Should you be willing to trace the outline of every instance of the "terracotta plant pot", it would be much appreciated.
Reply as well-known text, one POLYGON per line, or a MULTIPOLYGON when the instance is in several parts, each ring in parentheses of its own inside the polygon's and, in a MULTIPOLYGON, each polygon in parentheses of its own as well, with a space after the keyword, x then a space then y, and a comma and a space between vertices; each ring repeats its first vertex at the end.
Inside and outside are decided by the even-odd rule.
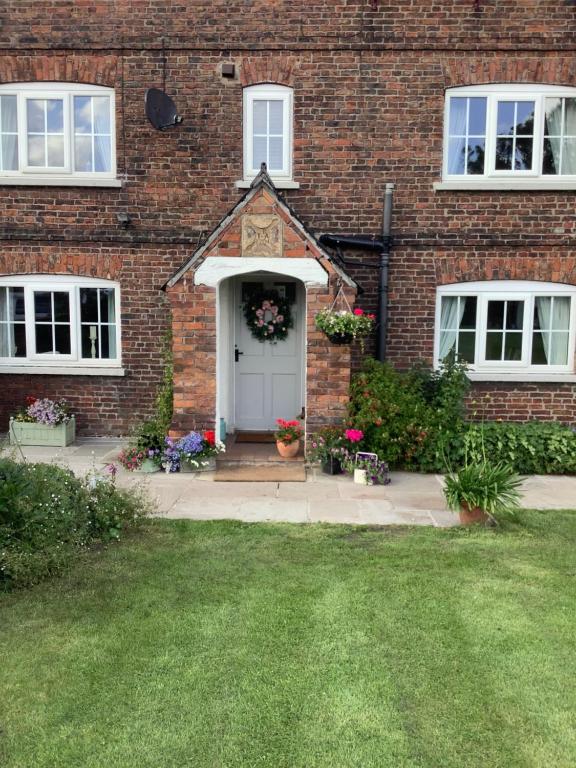
POLYGON ((489 517, 487 513, 479 507, 477 507, 470 509, 466 504, 462 504, 459 511, 460 524, 465 525, 486 524, 489 519, 489 517))
POLYGON ((298 454, 300 446, 300 439, 288 444, 280 441, 276 441, 276 444, 279 455, 284 458, 293 458, 298 454))

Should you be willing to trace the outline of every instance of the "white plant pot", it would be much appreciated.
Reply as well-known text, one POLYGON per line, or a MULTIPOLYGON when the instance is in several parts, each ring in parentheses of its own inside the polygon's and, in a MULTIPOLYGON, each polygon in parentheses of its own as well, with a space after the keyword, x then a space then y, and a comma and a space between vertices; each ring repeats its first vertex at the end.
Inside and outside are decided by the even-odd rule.
POLYGON ((358 484, 364 485, 368 485, 367 478, 367 473, 365 469, 354 469, 354 482, 358 484))

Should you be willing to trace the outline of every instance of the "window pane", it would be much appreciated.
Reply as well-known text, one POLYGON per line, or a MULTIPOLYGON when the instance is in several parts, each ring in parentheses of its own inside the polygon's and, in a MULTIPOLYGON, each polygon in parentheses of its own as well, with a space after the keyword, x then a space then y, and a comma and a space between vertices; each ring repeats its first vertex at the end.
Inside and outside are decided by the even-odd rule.
POLYGON ((551 297, 536 297, 534 304, 534 322, 533 326, 535 330, 549 330, 551 319, 551 297))
POLYGON ((547 352, 549 344, 549 334, 545 334, 540 332, 533 333, 532 355, 531 362, 535 365, 543 365, 547 364, 547 352))
POLYGON ((109 172, 111 169, 111 142, 110 137, 98 135, 94 139, 94 170, 97 172, 109 172))
POLYGON ((562 174, 576 175, 576 139, 572 138, 564 139, 563 143, 562 162, 562 166, 561 170, 562 174))
POLYGON ((109 326, 102 326, 101 331, 102 335, 101 338, 102 358, 105 359, 117 358, 116 349, 116 328, 114 324, 109 326))
POLYGON ((52 329, 53 325, 35 325, 36 343, 36 354, 47 354, 53 352, 52 329))
POLYGON ((255 137, 253 139, 253 169, 259 169, 262 162, 267 163, 267 141, 266 137, 255 137))
POLYGON ((488 306, 487 329, 500 329, 504 328, 504 313, 505 301, 489 301, 488 306))
POLYGON ((501 101, 498 103, 497 118, 497 134, 501 136, 508 135, 512 135, 514 131, 514 102, 501 101))
POLYGON ((55 321, 60 322, 69 322, 70 318, 69 303, 69 294, 66 292, 54 292, 54 309, 55 321))
POLYGON ((9 343, 10 326, 6 323, 0 322, 0 358, 6 358, 11 356, 10 341, 9 343))
POLYGON ((13 337, 11 341, 12 352, 12 356, 21 358, 26 356, 26 340, 25 323, 17 323, 10 326, 13 337))
POLYGON ((1 147, 2 151, 1 164, 1 170, 18 170, 18 137, 15 135, 3 135, 1 138, 1 147))
POLYGON ((450 98, 449 131, 450 136, 466 136, 466 124, 467 98, 463 97, 450 98))
POLYGON ((13 288, 9 288, 9 311, 8 316, 10 320, 21 321, 25 321, 24 291, 24 288, 20 287, 13 288))
POLYGON ((561 138, 545 138, 543 146, 543 174, 555 175, 560 173, 560 158, 561 138))
POLYGON ((91 136, 75 136, 75 170, 79 171, 88 172, 93 170, 92 157, 92 140, 91 136))
POLYGON ((514 166, 515 170, 531 170, 533 157, 533 138, 518 138, 516 141, 515 160, 515 164, 514 166))
POLYGON ((94 359, 98 358, 98 327, 96 323, 91 325, 81 325, 81 339, 82 357, 94 359))
POLYGON ((275 101, 269 101, 269 133, 283 135, 283 102, 277 100, 275 101))
POLYGON ((520 361, 522 356, 522 333, 514 332, 507 332, 505 339, 505 352, 504 359, 510 361, 520 361))
POLYGON ((115 322, 115 304, 114 289, 109 289, 100 289, 100 312, 101 322, 106 322, 111 323, 115 322))
POLYGON ((476 319, 477 297, 461 297, 461 301, 464 305, 460 326, 461 329, 476 329, 476 319))
POLYGON ((255 100, 253 103, 253 132, 256 134, 267 134, 267 101, 259 100, 255 100))
POLYGON ((47 139, 48 155, 48 167, 64 167, 64 137, 62 136, 48 135, 47 139))
POLYGON ((28 99, 26 103, 27 105, 27 129, 29 133, 45 133, 45 125, 44 114, 45 104, 44 100, 34 99, 28 99))
POLYGON ((524 301, 507 301, 507 309, 506 328, 509 330, 523 330, 523 323, 524 301))
POLYGON ((551 338, 550 349, 550 365, 566 365, 568 362, 568 350, 569 332, 554 332, 550 334, 551 338))
POLYGON ((465 169, 466 149, 466 138, 450 138, 449 143, 448 170, 449 174, 464 174, 465 169))
POLYGON ((453 330, 448 330, 440 332, 440 360, 444 360, 446 356, 452 352, 456 345, 457 331, 453 330))
POLYGON ((271 137, 269 140, 269 170, 282 170, 283 166, 283 141, 282 137, 271 137))
POLYGON ((88 288, 80 288, 80 295, 81 322, 98 322, 98 308, 97 304, 98 298, 98 289, 88 288))
POLYGON ((532 136, 534 131, 534 107, 535 105, 533 101, 527 102, 517 102, 516 127, 516 131, 517 135, 528 135, 532 136))
POLYGON ((55 335, 56 353, 69 355, 71 351, 70 329, 70 325, 55 325, 55 335))
POLYGON ((551 329, 556 331, 560 330, 565 331, 569 329, 570 321, 570 311, 571 299, 568 297, 554 297, 553 306, 551 329))
POLYGON ((63 133, 63 101, 60 99, 49 99, 46 101, 47 111, 47 129, 48 133, 63 133))
POLYGON ((470 140, 468 147, 467 172, 471 175, 484 174, 484 139, 475 139, 470 140))
POLYGON ((508 139, 498 138, 496 145, 496 161, 495 166, 496 170, 512 170, 513 139, 508 139))
POLYGON ((486 105, 487 99, 483 97, 481 98, 474 97, 469 99, 469 112, 468 135, 471 136, 475 136, 484 137, 486 132, 486 105))
POLYGON ((545 123, 544 132, 546 136, 553 136, 558 137, 561 135, 562 127, 562 99, 558 98, 545 98, 545 123))
POLYGON ((576 136, 576 98, 564 98, 565 110, 565 135, 570 136, 576 136))
POLYGON ((475 359, 475 332, 459 332, 458 353, 460 359, 472 364, 475 359))
POLYGON ((17 100, 16 96, 2 96, 0 99, 0 111, 1 115, 0 128, 0 132, 8 132, 17 133, 17 100))
POLYGON ((487 332, 486 341, 486 354, 485 356, 487 360, 502 360, 502 342, 503 334, 500 332, 487 332))
POLYGON ((0 287, 0 322, 4 322, 8 320, 8 289, 4 287, 0 287))
POLYGON ((34 294, 35 320, 41 322, 50 322, 52 319, 52 315, 51 292, 35 291, 34 294))
POLYGON ((110 97, 93 97, 94 123, 94 132, 97 134, 110 134, 111 130, 110 121, 110 97))
POLYGON ((44 136, 28 136, 28 165, 35 167, 44 167, 46 164, 44 136))
POLYGON ((74 128, 76 133, 91 133, 92 129, 92 121, 91 98, 86 96, 74 96, 74 128))

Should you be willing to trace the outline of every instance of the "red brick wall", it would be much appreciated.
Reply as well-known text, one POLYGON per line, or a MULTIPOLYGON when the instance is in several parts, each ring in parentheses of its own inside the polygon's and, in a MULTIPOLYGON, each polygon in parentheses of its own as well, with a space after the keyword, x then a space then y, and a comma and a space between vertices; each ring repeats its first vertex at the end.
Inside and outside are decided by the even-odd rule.
MULTIPOLYGON (((124 431, 140 415, 150 413, 161 368, 159 339, 169 320, 161 286, 240 197, 234 183, 242 174, 242 85, 269 80, 294 85, 294 175, 301 189, 286 192, 287 201, 315 232, 378 233, 385 182, 395 182, 394 245, 391 262, 390 359, 402 366, 432 355, 435 284, 447 281, 525 275, 527 279, 575 281, 573 259, 576 250, 574 192, 434 192, 432 185, 441 175, 444 88, 490 82, 528 82, 576 85, 573 39, 576 4, 555 0, 448 0, 439 4, 426 2, 254 0, 247 25, 245 1, 231 0, 173 5, 159 0, 100 1, 88 4, 51 0, 23 3, 10 0, 0 7, 0 82, 61 79, 114 86, 117 98, 117 161, 122 189, 0 186, 0 273, 73 271, 103 276, 109 260, 122 287, 125 379, 1 376, 4 398, 0 406, 0 427, 18 400, 28 392, 70 396, 86 429, 95 432, 124 431), (185 122, 173 131, 155 132, 142 112, 145 89, 163 82, 163 55, 167 91, 173 95, 185 122), (220 77, 221 61, 234 61, 239 75, 234 81, 220 77), (115 216, 128 211, 134 225, 127 231, 120 230, 115 216)), ((540 413, 570 421, 573 388, 530 385, 511 386, 518 418, 540 413)), ((377 277, 374 254, 346 253, 350 272, 365 291, 357 303, 369 310, 375 310, 377 277)))

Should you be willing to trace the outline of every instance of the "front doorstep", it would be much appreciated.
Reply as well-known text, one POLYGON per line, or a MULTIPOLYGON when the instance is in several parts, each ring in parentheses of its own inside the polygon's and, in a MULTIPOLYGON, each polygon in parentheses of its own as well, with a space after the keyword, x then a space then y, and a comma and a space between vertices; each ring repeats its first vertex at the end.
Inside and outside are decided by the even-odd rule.
POLYGON ((60 447, 65 447, 74 443, 76 429, 75 418, 73 415, 69 421, 53 426, 31 422, 22 422, 11 418, 9 432, 10 444, 14 445, 60 447))

